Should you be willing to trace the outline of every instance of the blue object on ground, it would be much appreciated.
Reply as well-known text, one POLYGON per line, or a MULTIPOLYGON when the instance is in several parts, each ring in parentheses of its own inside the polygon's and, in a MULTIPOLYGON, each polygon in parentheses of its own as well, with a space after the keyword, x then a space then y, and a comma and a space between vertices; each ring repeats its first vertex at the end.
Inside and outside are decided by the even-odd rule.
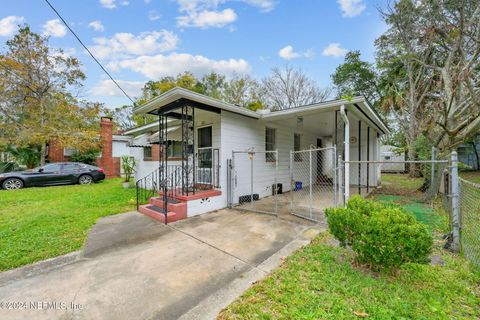
POLYGON ((301 181, 297 181, 296 180, 295 185, 294 191, 298 191, 302 189, 302 183, 301 181))

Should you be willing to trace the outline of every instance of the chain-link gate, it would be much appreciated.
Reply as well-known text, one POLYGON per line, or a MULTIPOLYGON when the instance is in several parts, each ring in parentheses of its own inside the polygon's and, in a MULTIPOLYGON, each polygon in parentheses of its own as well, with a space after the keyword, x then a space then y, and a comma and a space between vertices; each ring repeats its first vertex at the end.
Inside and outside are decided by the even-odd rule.
POLYGON ((231 161, 228 161, 228 179, 229 183, 228 194, 228 203, 230 208, 235 207, 236 209, 276 215, 278 211, 278 199, 277 194, 282 192, 278 183, 278 151, 233 151, 231 161))
POLYGON ((317 222, 324 220, 324 209, 331 207, 337 207, 337 202, 338 180, 336 166, 336 147, 323 148, 297 151, 291 151, 290 156, 291 187, 290 188, 290 212, 294 215, 317 222))

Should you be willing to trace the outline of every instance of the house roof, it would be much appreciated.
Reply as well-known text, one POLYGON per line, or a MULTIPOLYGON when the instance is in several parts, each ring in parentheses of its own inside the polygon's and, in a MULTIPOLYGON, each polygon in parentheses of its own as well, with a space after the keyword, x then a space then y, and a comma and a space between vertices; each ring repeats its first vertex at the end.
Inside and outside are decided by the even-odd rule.
MULTIPOLYGON (((378 129, 384 133, 388 133, 389 130, 386 124, 363 96, 358 96, 351 99, 342 99, 326 101, 288 109, 268 112, 264 110, 254 111, 210 97, 182 88, 176 87, 152 99, 143 105, 134 110, 134 114, 145 114, 171 105, 181 100, 188 100, 197 103, 210 106, 217 109, 231 112, 253 118, 258 119, 272 120, 286 118, 301 115, 307 115, 313 112, 335 110, 344 104, 350 110, 358 114, 361 114, 373 123, 378 129)), ((153 128, 158 124, 156 123, 126 131, 126 134, 138 133, 150 126, 153 128)))

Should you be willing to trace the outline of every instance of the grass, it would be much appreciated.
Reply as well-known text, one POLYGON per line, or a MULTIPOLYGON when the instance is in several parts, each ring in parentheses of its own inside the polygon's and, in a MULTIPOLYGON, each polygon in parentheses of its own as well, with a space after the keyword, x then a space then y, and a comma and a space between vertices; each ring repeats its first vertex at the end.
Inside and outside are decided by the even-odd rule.
POLYGON ((480 171, 463 171, 465 172, 460 172, 460 177, 466 180, 468 180, 474 183, 480 184, 480 171))
POLYGON ((265 279, 255 284, 244 294, 219 314, 218 319, 355 319, 363 318, 374 319, 472 319, 480 318, 480 275, 471 271, 468 264, 464 260, 449 253, 443 252, 444 266, 409 264, 403 266, 396 275, 384 273, 375 274, 353 266, 353 254, 347 249, 332 246, 330 236, 323 233, 309 245, 298 251, 284 261, 282 265, 265 279))
POLYGON ((439 237, 447 227, 448 221, 446 215, 437 205, 425 203, 422 193, 416 190, 423 184, 422 178, 410 178, 406 175, 391 174, 382 176, 382 191, 373 195, 373 199, 380 201, 393 202, 403 206, 419 220, 428 226, 435 238, 434 254, 444 265, 405 264, 394 274, 386 272, 375 273, 355 264, 353 254, 351 250, 335 246, 331 235, 327 233, 322 234, 309 245, 298 251, 284 261, 281 267, 261 281, 256 283, 239 298, 219 314, 218 319, 357 319, 361 318, 376 319, 480 319, 480 274, 464 259, 442 249, 444 242, 439 237))
POLYGON ((83 245, 88 232, 98 219, 102 217, 132 210, 134 207, 135 189, 124 189, 121 184, 121 179, 110 179, 96 184, 84 186, 77 185, 22 189, 17 191, 8 191, 0 190, 0 271, 6 270, 64 254, 80 249, 83 245))
POLYGON ((437 230, 444 234, 448 229, 448 217, 441 205, 440 199, 435 199, 429 202, 425 201, 425 194, 417 190, 423 185, 423 178, 411 178, 406 174, 382 174, 382 188, 370 196, 370 198, 381 202, 389 202, 394 203, 403 207, 410 213, 414 215, 416 219, 425 224, 432 230, 437 230))

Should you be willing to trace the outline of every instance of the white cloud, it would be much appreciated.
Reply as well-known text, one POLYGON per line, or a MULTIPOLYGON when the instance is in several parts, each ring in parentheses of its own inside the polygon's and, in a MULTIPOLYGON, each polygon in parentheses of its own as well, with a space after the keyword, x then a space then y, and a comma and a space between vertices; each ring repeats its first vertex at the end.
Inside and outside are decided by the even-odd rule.
POLYGON ((338 3, 342 12, 342 16, 345 17, 353 17, 361 14, 366 8, 366 6, 363 0, 337 0, 338 3))
POLYGON ((24 22, 24 17, 16 16, 8 16, 0 20, 0 36, 10 36, 14 34, 17 31, 18 25, 24 22))
POLYGON ((275 5, 276 5, 276 1, 272 0, 244 0, 244 2, 248 4, 259 8, 263 11, 268 12, 274 9, 275 5))
MULTIPOLYGON (((117 7, 117 1, 115 0, 99 0, 100 3, 102 7, 109 9, 113 9, 117 7)), ((125 0, 124 0, 119 3, 119 4, 123 6, 125 6, 129 5, 129 1, 125 0)))
MULTIPOLYGON (((237 14, 232 8, 226 8, 221 11, 218 7, 229 2, 233 2, 235 0, 176 0, 179 5, 179 10, 183 15, 177 17, 177 22, 180 27, 197 27, 201 28, 218 27, 223 27, 237 20, 237 14)), ((239 0, 247 4, 260 8, 262 11, 267 12, 273 10, 276 4, 276 0, 239 0)))
POLYGON ((120 61, 111 62, 108 66, 110 70, 117 71, 121 69, 127 69, 141 74, 150 79, 157 79, 166 76, 173 76, 178 74, 187 70, 198 76, 214 71, 228 75, 248 73, 250 69, 248 62, 243 59, 213 60, 203 56, 183 53, 173 53, 168 55, 164 55, 160 54, 151 56, 140 56, 132 59, 128 59, 120 61))
POLYGON ((288 60, 292 60, 292 59, 304 57, 309 58, 313 56, 313 52, 312 50, 308 50, 304 52, 295 52, 294 48, 290 45, 288 45, 283 48, 279 50, 278 55, 282 58, 288 60))
POLYGON ((59 37, 60 38, 65 36, 67 32, 67 30, 63 23, 58 19, 51 19, 53 20, 48 20, 43 26, 43 34, 49 36, 55 37, 59 37))
MULTIPOLYGON (((107 80, 103 80, 99 83, 91 90, 91 94, 95 96, 108 97, 124 96, 118 87, 109 79, 107 80)), ((141 91, 144 85, 144 81, 132 81, 116 80, 117 82, 127 94, 133 97, 137 97, 141 95, 141 91)))
POLYGON ((148 19, 152 21, 156 21, 156 20, 160 19, 160 15, 155 11, 157 10, 150 10, 148 14, 148 19))
POLYGON ((176 49, 179 39, 174 33, 166 30, 160 30, 162 31, 144 32, 137 35, 129 33, 116 33, 113 37, 109 38, 102 37, 100 38, 94 38, 95 45, 90 47, 90 48, 98 58, 103 59, 107 58, 111 60, 127 58, 131 57, 133 55, 143 55, 169 51, 176 49))
POLYGON ((198 12, 188 12, 187 15, 177 17, 177 22, 179 26, 184 27, 197 27, 201 28, 218 27, 222 27, 229 24, 233 22, 237 19, 237 15, 234 10, 228 8, 221 11, 215 11, 205 10, 198 12))
POLYGON ((90 22, 88 25, 89 28, 91 28, 96 31, 103 32, 105 28, 104 27, 101 21, 97 20, 90 22))
POLYGON ((101 3, 102 7, 110 9, 116 8, 116 1, 114 0, 100 0, 100 5, 101 3))
POLYGON ((343 48, 341 48, 339 43, 331 43, 323 50, 322 54, 325 56, 339 57, 344 56, 347 52, 347 50, 343 48))

